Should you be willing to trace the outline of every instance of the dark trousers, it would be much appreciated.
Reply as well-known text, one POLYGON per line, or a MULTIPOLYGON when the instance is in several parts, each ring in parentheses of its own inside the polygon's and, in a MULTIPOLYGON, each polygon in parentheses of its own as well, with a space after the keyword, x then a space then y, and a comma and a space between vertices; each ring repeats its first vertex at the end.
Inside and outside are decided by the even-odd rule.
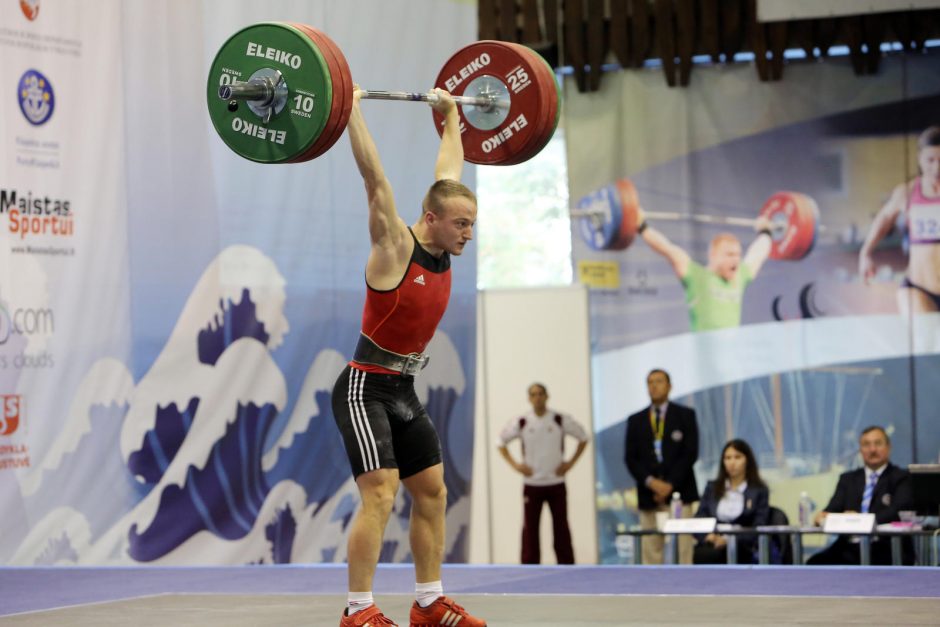
POLYGON ((571 537, 567 519, 567 502, 566 487, 564 483, 548 486, 524 486, 524 523, 522 535, 521 563, 526 564, 540 564, 540 544, 539 539, 540 518, 543 506, 547 501, 552 515, 554 548, 558 564, 574 564, 574 558, 571 537))
MULTIPOLYGON (((694 546, 693 561, 694 564, 727 564, 727 546, 723 546, 719 548, 708 542, 702 541, 694 546)), ((754 563, 753 557, 754 549, 753 541, 749 541, 739 538, 737 541, 737 564, 750 564, 754 563)))
MULTIPOLYGON (((860 544, 850 542, 845 536, 839 536, 831 545, 810 557, 806 563, 810 565, 860 565, 860 544)), ((881 538, 871 543, 871 565, 892 565, 892 559, 890 541, 886 538, 881 538)), ((913 545, 908 537, 902 543, 902 565, 914 565, 914 559, 913 545)))

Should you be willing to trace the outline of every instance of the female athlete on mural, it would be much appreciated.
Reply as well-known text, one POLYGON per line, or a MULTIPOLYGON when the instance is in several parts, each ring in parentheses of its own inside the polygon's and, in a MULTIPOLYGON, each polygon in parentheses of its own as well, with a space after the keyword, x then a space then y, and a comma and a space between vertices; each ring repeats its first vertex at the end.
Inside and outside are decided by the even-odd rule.
POLYGON ((444 483, 441 446, 431 419, 414 392, 414 376, 427 362, 426 349, 447 306, 451 287, 450 256, 460 255, 471 237, 477 211, 475 194, 459 182, 464 162, 456 104, 447 91, 435 89, 440 99, 431 106, 446 119, 435 166, 435 180, 424 199, 420 219, 410 228, 397 213, 393 192, 360 109, 361 92, 356 85, 348 129, 353 154, 367 191, 371 248, 365 270, 367 292, 360 337, 352 360, 340 375, 333 389, 332 406, 362 501, 351 526, 348 539, 348 602, 339 627, 394 625, 373 602, 372 585, 385 529, 401 482, 412 497, 409 535, 416 577, 416 600, 411 609, 410 624, 425 627, 458 624, 462 627, 485 627, 485 621, 475 618, 443 594, 441 571, 445 540, 446 490, 444 483))
POLYGON ((907 270, 898 290, 897 299, 899 310, 902 315, 940 311, 940 126, 931 126, 922 132, 918 140, 918 162, 921 174, 910 181, 897 185, 891 196, 875 217, 859 254, 859 273, 866 285, 875 272, 875 265, 872 254, 879 242, 890 232, 899 216, 903 215, 908 230, 909 244, 909 257, 907 270))

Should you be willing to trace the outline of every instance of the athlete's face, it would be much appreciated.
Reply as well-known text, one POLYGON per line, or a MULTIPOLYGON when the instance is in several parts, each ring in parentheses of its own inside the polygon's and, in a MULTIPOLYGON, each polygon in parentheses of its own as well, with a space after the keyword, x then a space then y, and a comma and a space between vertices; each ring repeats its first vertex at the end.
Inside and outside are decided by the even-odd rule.
POLYGON ((477 207, 473 201, 460 195, 446 199, 443 203, 443 209, 440 215, 431 214, 431 221, 434 237, 434 243, 439 247, 452 255, 458 255, 462 254, 464 247, 473 237, 473 227, 476 221, 477 207))
POLYGON ((879 429, 874 429, 861 436, 860 441, 860 452, 866 466, 873 470, 878 468, 888 462, 890 455, 891 447, 884 433, 879 429))
POLYGON ((723 462, 726 474, 731 481, 739 481, 744 479, 746 475, 746 471, 747 459, 745 455, 731 446, 728 446, 723 455, 723 462))
POLYGON ((711 246, 709 265, 714 268, 717 274, 726 281, 730 281, 735 277, 741 262, 742 250, 739 242, 732 240, 722 240, 711 246))
POLYGON ((936 184, 940 184, 940 146, 927 146, 920 150, 918 158, 920 168, 924 177, 936 184))
POLYGON ((528 391, 529 400, 533 408, 538 415, 543 414, 546 410, 548 396, 546 390, 539 385, 531 385, 528 391))

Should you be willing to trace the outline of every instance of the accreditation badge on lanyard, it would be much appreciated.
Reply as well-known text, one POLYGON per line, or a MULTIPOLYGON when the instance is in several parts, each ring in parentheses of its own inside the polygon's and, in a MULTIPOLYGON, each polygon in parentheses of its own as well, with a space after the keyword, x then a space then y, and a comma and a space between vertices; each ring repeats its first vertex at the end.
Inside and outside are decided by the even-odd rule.
POLYGON ((663 462, 662 444, 664 433, 664 419, 659 415, 658 410, 654 412, 654 411, 651 407, 650 414, 650 421, 653 434, 654 452, 659 463, 663 462))

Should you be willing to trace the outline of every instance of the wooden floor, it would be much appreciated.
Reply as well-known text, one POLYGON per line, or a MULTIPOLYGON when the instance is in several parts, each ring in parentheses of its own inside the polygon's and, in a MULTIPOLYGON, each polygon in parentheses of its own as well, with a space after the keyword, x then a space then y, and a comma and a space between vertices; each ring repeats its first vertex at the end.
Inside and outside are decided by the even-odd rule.
MULTIPOLYGON (((938 625, 940 621, 940 600, 919 598, 761 597, 574 595, 570 596, 510 595, 466 595, 457 600, 474 613, 486 619, 490 627, 510 626, 519 627, 550 626, 565 627, 654 625, 661 626, 699 625, 706 626, 819 625, 938 625)), ((239 595, 171 594, 39 611, 0 618, 0 625, 15 627, 84 626, 187 627, 332 626, 337 624, 346 597, 338 595, 239 595)), ((410 595, 387 595, 378 599, 384 612, 402 625, 407 625, 408 610, 413 599, 410 595)))
MULTIPOLYGON (((444 565, 443 578, 447 594, 492 626, 554 626, 558 627, 660 625, 768 626, 773 625, 940 625, 940 569, 862 567, 500 566, 444 565)), ((297 565, 214 567, 0 567, 0 626, 242 627, 281 626, 335 627, 345 606, 346 569, 343 564, 297 565)), ((414 569, 408 564, 379 564, 374 583, 376 601, 387 615, 405 627, 413 599, 414 569)))

